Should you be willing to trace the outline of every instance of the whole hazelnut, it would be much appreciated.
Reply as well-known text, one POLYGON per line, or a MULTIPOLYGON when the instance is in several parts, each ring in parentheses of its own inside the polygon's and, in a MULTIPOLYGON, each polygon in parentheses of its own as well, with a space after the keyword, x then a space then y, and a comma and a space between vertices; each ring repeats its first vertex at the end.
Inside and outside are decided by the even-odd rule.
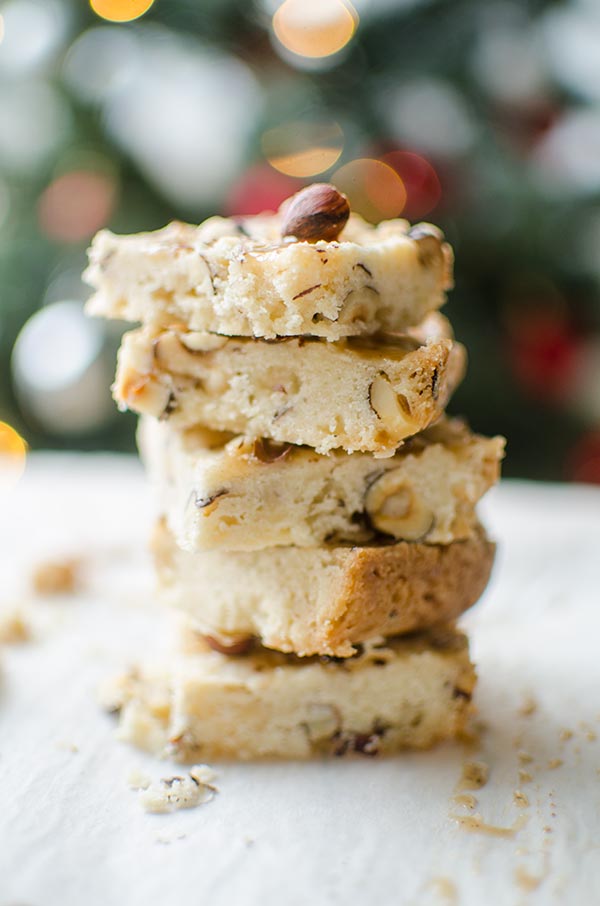
POLYGON ((313 184, 303 189, 286 201, 280 208, 282 219, 281 230, 282 236, 294 236, 297 240, 313 242, 320 240, 333 241, 338 237, 347 222, 350 212, 349 200, 333 186, 329 184, 313 184))

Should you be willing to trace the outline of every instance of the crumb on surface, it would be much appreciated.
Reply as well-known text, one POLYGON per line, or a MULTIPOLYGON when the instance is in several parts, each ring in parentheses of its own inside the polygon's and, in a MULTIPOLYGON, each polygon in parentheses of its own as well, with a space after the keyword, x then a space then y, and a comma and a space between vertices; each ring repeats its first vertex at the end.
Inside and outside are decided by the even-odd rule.
POLYGON ((528 764, 534 761, 533 757, 527 752, 521 749, 517 754, 519 760, 521 764, 528 764))
POLYGON ((563 759, 559 758, 554 758, 549 760, 547 764, 547 768, 551 770, 561 767, 564 763, 563 759))
POLYGON ((31 638, 31 628, 21 612, 17 609, 4 612, 0 612, 0 643, 9 644, 16 644, 24 642, 31 638))
POLYGON ((562 743, 569 740, 574 736, 573 731, 567 728, 563 728, 560 733, 559 738, 562 743))
POLYGON ((486 784, 489 776, 489 767, 485 762, 477 761, 467 762, 463 765, 462 774, 457 787, 459 789, 479 789, 486 784))
POLYGON ((522 705, 520 707, 518 712, 520 716, 525 717, 531 716, 533 714, 537 711, 538 707, 536 700, 531 696, 526 696, 523 701, 522 705))
POLYGON ((210 801, 218 790, 212 783, 216 776, 215 772, 207 765, 200 764, 190 768, 187 774, 164 778, 138 789, 139 800, 145 811, 153 813, 166 813, 181 809, 192 808, 210 801))
POLYGON ((519 769, 518 774, 519 779, 520 783, 525 783, 532 782, 533 778, 532 774, 528 771, 523 769, 519 769))
POLYGON ((32 588, 37 595, 46 596, 74 594, 80 586, 80 579, 81 561, 75 557, 62 560, 52 560, 43 562, 34 567, 31 578, 32 588))
POLYGON ((520 808, 525 808, 529 806, 529 800, 526 794, 519 790, 515 790, 513 793, 513 798, 516 805, 520 808))

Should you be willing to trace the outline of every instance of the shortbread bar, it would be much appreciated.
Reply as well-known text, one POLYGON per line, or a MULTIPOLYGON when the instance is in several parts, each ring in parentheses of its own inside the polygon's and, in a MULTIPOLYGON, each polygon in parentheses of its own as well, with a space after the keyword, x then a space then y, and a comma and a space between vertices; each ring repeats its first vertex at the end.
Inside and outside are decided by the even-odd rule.
POLYGON ((452 284, 452 253, 438 228, 426 223, 411 227, 405 220, 388 221, 375 227, 353 214, 337 241, 305 242, 281 236, 281 214, 237 219, 212 218, 199 226, 175 223, 156 232, 121 237, 104 230, 97 235, 90 251, 90 264, 83 278, 98 291, 87 306, 90 314, 166 326, 179 323, 189 330, 214 332, 229 336, 277 337, 309 334, 332 340, 381 330, 396 331, 417 324, 431 311, 438 309, 445 301, 445 292, 452 284))
POLYGON ((202 427, 176 432, 169 423, 146 417, 141 421, 137 440, 154 487, 159 510, 164 513, 178 545, 187 550, 255 550, 278 545, 310 547, 343 542, 363 544, 382 534, 400 540, 445 544, 473 536, 477 525, 476 502, 497 481, 505 440, 474 435, 460 420, 441 419, 436 425, 406 441, 392 458, 374 460, 371 454, 336 451, 324 456, 309 448, 211 431, 202 427))
POLYGON ((316 654, 343 657, 353 655, 356 645, 374 636, 406 633, 453 620, 478 600, 487 585, 496 549, 480 528, 472 538, 446 545, 399 542, 391 545, 333 546, 315 548, 273 547, 257 551, 208 551, 191 553, 180 550, 162 519, 156 527, 153 540, 160 599, 189 615, 198 631, 215 639, 223 648, 236 647, 251 637, 257 637, 265 647, 306 656, 316 654))
POLYGON ((449 396, 464 374, 464 348, 448 338, 449 324, 440 314, 422 328, 421 337, 407 335, 349 339, 335 343, 305 338, 270 341, 222 337, 211 334, 139 329, 124 335, 113 394, 120 406, 167 420, 178 429, 198 425, 312 447, 322 454, 334 449, 369 451, 382 456, 391 455, 403 439, 424 429, 442 414, 449 396))
POLYGON ((407 748, 423 749, 460 733, 467 720, 476 679, 465 637, 448 626, 426 634, 371 642, 357 655, 342 662, 319 658, 304 659, 259 649, 237 659, 208 650, 181 655, 171 668, 159 673, 138 670, 111 683, 104 691, 103 702, 109 711, 119 714, 119 737, 142 748, 158 751, 182 761, 213 759, 257 759, 267 757, 302 759, 317 755, 347 756, 354 753, 370 757, 407 748))

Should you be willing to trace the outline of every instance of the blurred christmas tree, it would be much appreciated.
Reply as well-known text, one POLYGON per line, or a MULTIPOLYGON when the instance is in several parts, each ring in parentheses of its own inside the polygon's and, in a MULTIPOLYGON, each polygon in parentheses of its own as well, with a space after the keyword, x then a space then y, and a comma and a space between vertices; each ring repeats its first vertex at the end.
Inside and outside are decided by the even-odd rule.
POLYGON ((105 225, 122 232, 156 228, 172 218, 196 221, 216 211, 250 213, 273 207, 306 181, 330 179, 349 193, 354 206, 373 220, 403 214, 413 220, 430 218, 441 225, 456 248, 456 286, 448 309, 459 337, 470 349, 470 373, 451 408, 467 415, 475 428, 509 436, 507 474, 600 481, 600 121, 600 6, 593 0, 560 3, 459 0, 285 0, 90 0, 6 0, 0 3, 0 419, 14 425, 32 445, 132 449, 133 421, 116 415, 106 393, 118 338, 106 325, 83 320, 80 307, 88 293, 79 278, 91 234, 105 225))

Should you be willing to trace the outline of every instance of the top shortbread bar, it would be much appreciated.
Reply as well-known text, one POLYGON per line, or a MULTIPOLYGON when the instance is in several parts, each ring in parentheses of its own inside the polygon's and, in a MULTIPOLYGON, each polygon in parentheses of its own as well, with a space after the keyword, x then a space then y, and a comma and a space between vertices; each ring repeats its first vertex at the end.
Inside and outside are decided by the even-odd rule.
MULTIPOLYGON (((356 214, 345 215, 337 238, 302 239, 303 229, 293 222, 299 235, 283 235, 286 229, 286 207, 278 213, 229 219, 214 216, 199 226, 175 223, 155 232, 120 237, 104 230, 97 235, 90 251, 90 264, 83 278, 97 291, 87 306, 91 314, 161 326, 178 324, 190 330, 271 339, 280 336, 313 335, 331 340, 380 331, 400 331, 420 323, 429 312, 440 308, 451 285, 453 255, 440 230, 429 224, 410 225, 406 220, 392 220, 373 227, 356 214)), ((331 235, 325 228, 319 236, 331 235)))

